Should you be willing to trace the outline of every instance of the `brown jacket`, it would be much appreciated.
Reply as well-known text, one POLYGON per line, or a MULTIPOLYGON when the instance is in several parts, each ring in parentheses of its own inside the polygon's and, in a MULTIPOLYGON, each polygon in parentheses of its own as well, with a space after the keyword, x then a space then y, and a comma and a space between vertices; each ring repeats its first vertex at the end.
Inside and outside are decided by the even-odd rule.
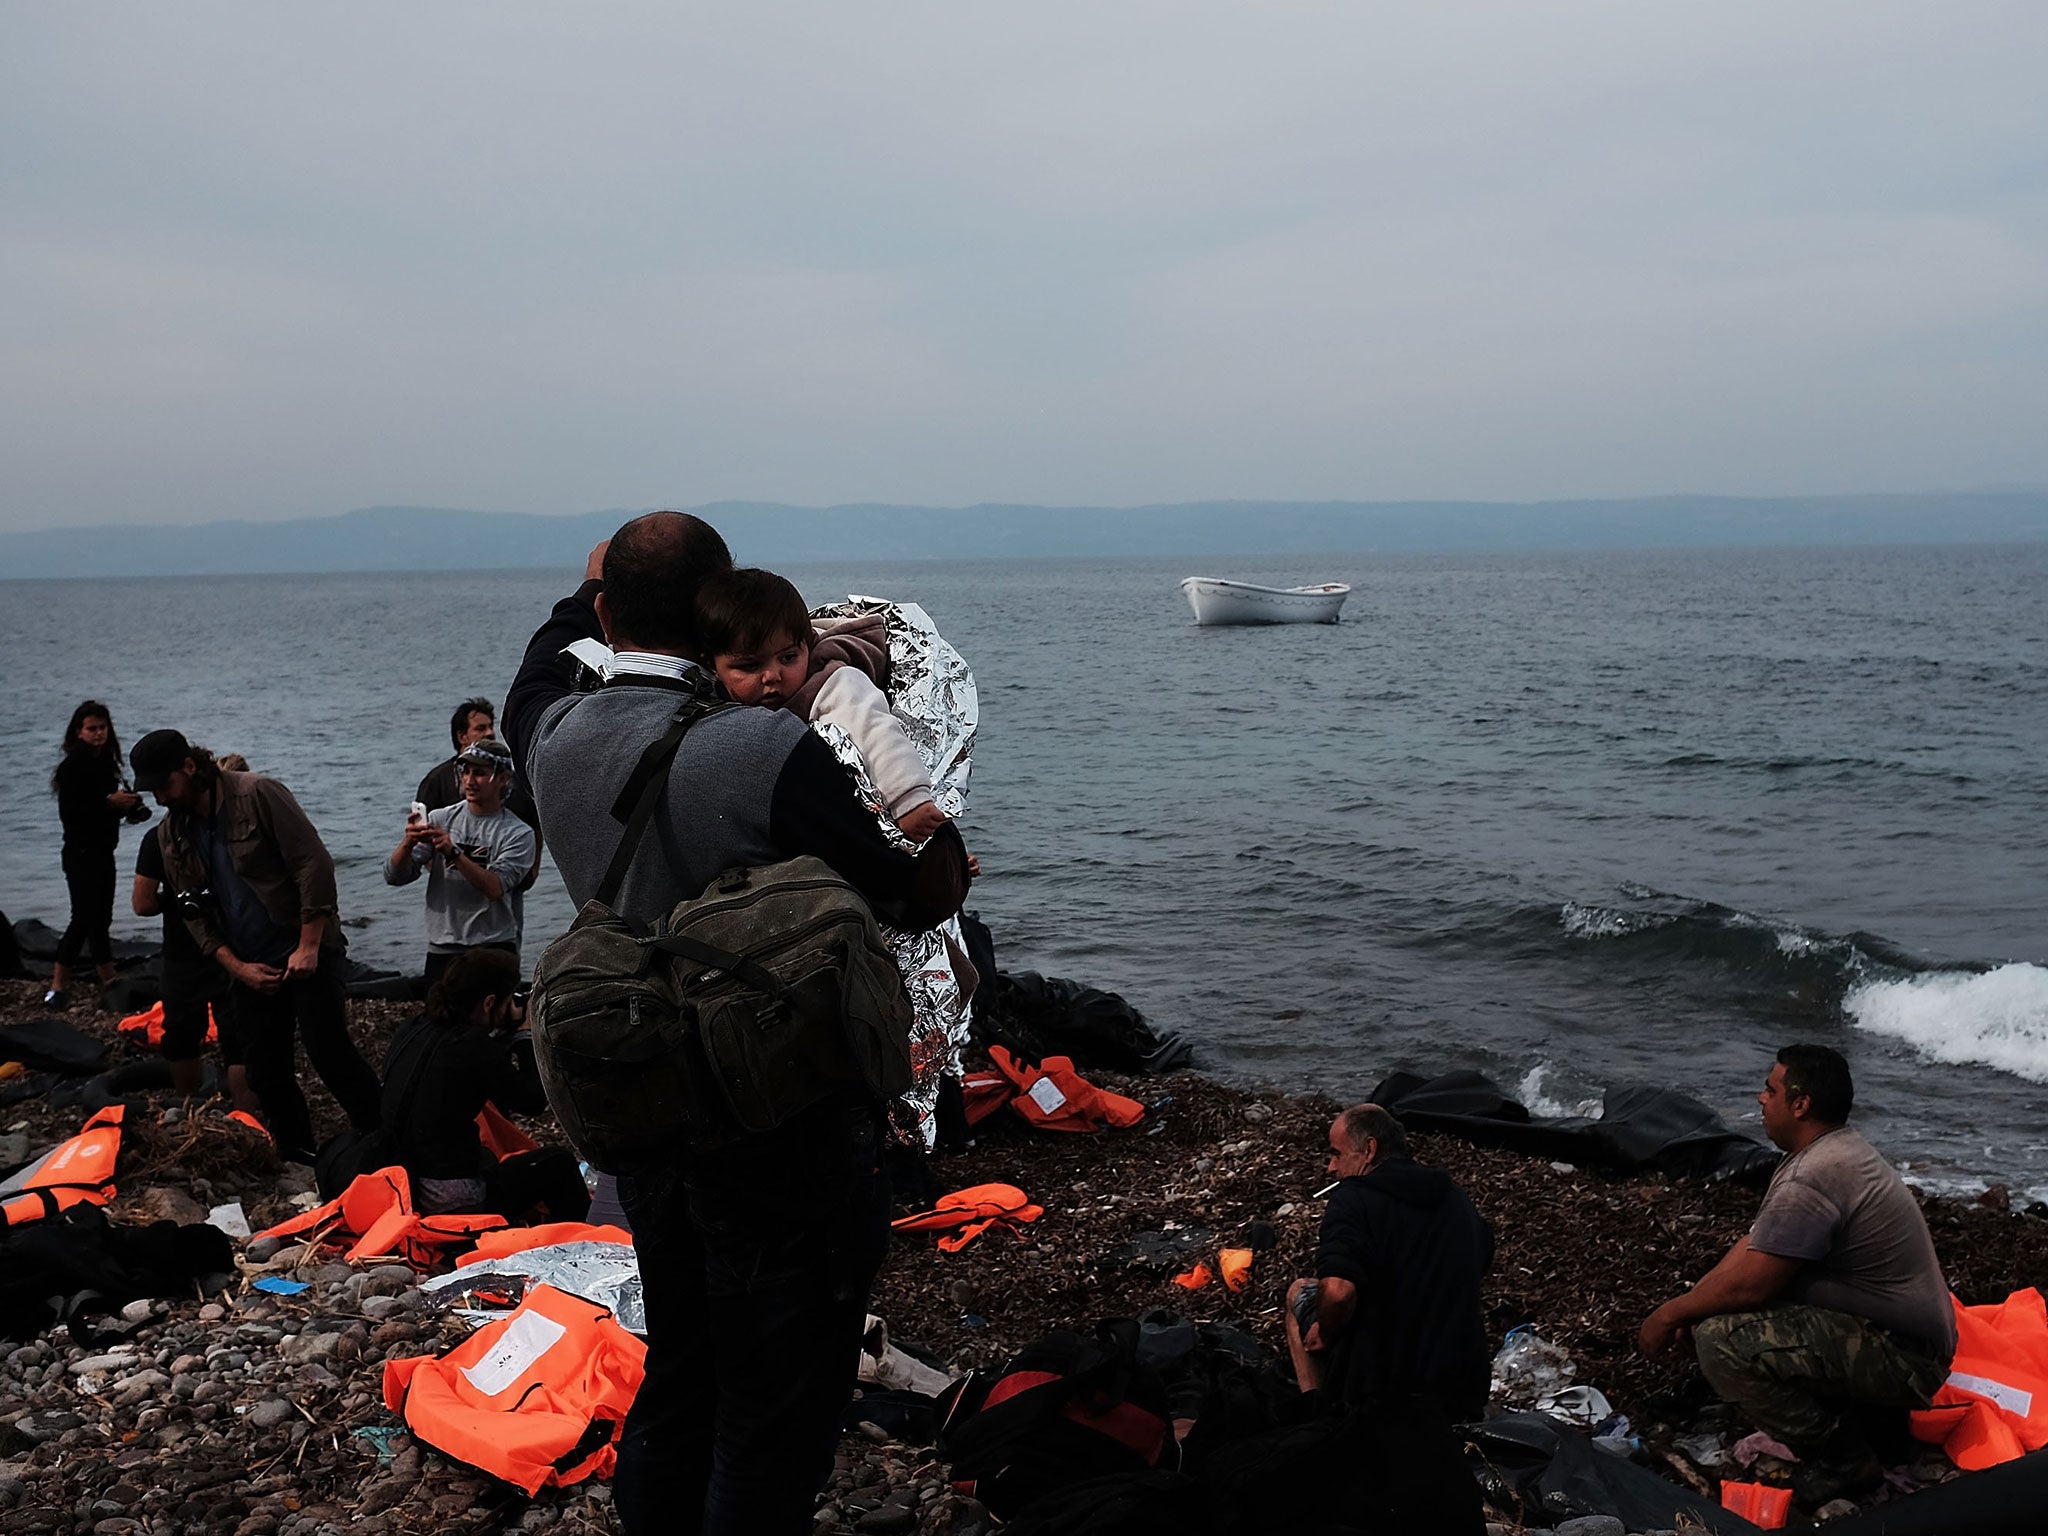
MULTIPOLYGON (((334 862, 309 819, 283 783, 254 773, 222 771, 216 784, 216 821, 225 831, 234 868, 252 889, 273 921, 286 930, 296 930, 312 916, 326 917, 323 946, 346 947, 340 926, 334 862)), ((210 876, 191 835, 189 813, 173 811, 161 828, 166 882, 174 893, 204 891, 210 876)), ((211 909, 204 909, 185 919, 202 953, 210 956, 228 942, 211 909)))

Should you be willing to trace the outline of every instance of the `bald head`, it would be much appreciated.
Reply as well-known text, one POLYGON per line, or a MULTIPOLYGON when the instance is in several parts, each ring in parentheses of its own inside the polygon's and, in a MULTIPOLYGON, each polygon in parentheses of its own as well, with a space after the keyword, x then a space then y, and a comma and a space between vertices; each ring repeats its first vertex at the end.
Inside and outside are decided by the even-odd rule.
POLYGON ((603 615, 613 648, 697 655, 691 623, 697 588, 708 575, 732 568, 731 554, 716 529, 693 515, 660 510, 629 521, 613 536, 603 558, 603 615))

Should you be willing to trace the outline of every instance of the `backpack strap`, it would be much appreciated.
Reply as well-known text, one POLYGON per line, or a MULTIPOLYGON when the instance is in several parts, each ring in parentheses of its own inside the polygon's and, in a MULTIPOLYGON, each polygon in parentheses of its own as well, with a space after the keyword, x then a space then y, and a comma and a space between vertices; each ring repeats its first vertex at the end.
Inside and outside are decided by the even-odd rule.
POLYGON ((686 935, 667 934, 639 941, 647 947, 678 955, 732 974, 755 989, 775 998, 782 998, 786 990, 783 982, 755 961, 686 935))
POLYGON ((679 706, 666 731, 646 748, 612 806, 611 817, 624 823, 624 832, 594 898, 605 908, 614 908, 627 873, 658 804, 666 792, 673 760, 688 729, 705 716, 733 706, 718 704, 701 697, 692 697, 679 706))

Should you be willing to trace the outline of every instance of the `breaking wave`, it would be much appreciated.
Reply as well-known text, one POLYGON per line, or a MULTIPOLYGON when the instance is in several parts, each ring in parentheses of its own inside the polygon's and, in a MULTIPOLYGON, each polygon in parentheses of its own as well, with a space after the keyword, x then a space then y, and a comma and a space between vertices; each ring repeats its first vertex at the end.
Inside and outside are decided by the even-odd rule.
POLYGON ((1915 974, 1930 969, 1928 963, 1903 951, 1880 936, 1866 933, 1833 934, 1711 903, 1630 887, 1623 893, 1642 904, 1608 906, 1569 900, 1556 909, 1553 921, 1569 942, 1611 944, 1631 955, 1660 962, 1708 963, 1754 978, 1794 984, 1837 999, 1864 979, 1915 974))
POLYGON ((1604 1094, 1575 1101, 1560 1099, 1548 1091, 1548 1078, 1553 1069, 1549 1061, 1539 1061, 1520 1080, 1513 1096, 1533 1115, 1540 1118, 1554 1118, 1578 1116, 1589 1117, 1599 1115, 1604 1103, 1604 1094))
POLYGON ((1948 972, 1862 981, 1852 987, 1842 1002, 1843 1012, 1856 1028, 1905 1042, 1924 1057, 1943 1063, 1985 1065, 2034 1082, 2048 1083, 2048 968, 2030 963, 2012 963, 1979 973, 1948 972))

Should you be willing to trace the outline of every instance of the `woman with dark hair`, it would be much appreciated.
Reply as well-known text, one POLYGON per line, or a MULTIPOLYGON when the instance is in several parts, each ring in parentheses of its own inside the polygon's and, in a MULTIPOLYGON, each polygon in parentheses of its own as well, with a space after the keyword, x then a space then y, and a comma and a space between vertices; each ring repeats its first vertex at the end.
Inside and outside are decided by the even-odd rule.
POLYGON ((451 1211, 495 1212, 518 1224, 540 1209, 550 1221, 582 1221, 589 1209, 589 1195, 573 1154, 557 1146, 495 1158, 485 1148, 477 1118, 488 1102, 517 1113, 543 1114, 548 1104, 535 1066, 517 958, 499 949, 471 949, 456 955, 430 990, 426 1012, 398 1028, 388 1050, 382 1096, 383 1131, 410 1177, 416 1208, 425 1215, 451 1211))
POLYGON ((148 819, 140 797, 123 784, 123 755, 106 704, 88 698, 75 708, 63 738, 61 759, 50 779, 63 829, 62 863, 70 898, 70 920, 60 940, 45 1007, 68 1008, 71 973, 88 948, 102 985, 113 981, 110 930, 117 875, 114 855, 123 818, 148 819))

